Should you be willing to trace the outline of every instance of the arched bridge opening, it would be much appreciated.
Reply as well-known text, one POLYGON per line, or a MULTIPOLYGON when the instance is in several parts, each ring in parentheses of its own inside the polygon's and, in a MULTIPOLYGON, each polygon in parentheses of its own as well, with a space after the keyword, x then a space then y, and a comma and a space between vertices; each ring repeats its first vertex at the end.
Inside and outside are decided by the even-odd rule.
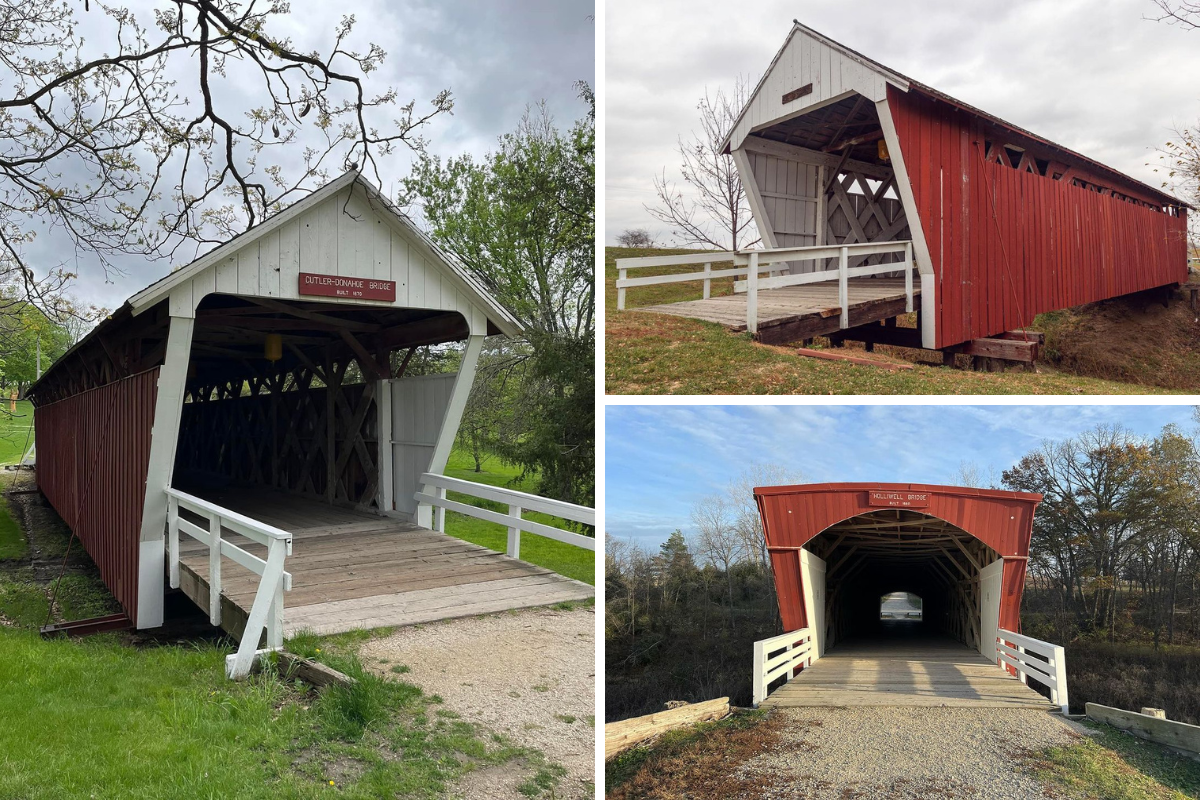
POLYGON ((818 643, 823 652, 848 639, 947 636, 982 654, 986 642, 994 640, 999 615, 1001 558, 996 550, 955 525, 926 513, 900 508, 884 508, 860 514, 832 525, 803 546, 808 552, 808 581, 813 584, 813 605, 805 604, 806 624, 819 626, 818 643), (921 597, 921 609, 911 618, 908 611, 885 614, 880 600, 895 594, 921 597), (822 596, 824 608, 814 608, 822 596), (823 579, 824 587, 815 585, 823 579))
POLYGON ((1065 667, 1061 647, 1020 634, 1019 612, 1034 517, 1041 495, 924 484, 840 484, 759 487, 754 490, 775 581, 783 632, 754 644, 754 701, 786 706, 897 705, 1016 706, 1050 707, 1044 697, 1023 684, 1027 678, 1047 686, 1055 706, 1066 707, 1065 667))

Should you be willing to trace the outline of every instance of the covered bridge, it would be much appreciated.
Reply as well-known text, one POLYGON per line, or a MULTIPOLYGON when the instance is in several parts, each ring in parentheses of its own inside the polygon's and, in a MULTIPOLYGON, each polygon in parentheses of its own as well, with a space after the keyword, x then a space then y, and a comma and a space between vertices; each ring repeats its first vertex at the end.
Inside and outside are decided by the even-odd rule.
POLYGON ((759 643, 764 662, 756 665, 756 702, 765 699, 772 683, 798 676, 773 702, 851 704, 923 698, 935 704, 1041 704, 1045 701, 996 665, 1048 684, 1058 706, 1067 704, 1061 649, 1021 635, 1019 614, 1035 511, 1042 498, 1037 494, 918 484, 831 483, 754 489, 775 581, 784 635, 759 643), (884 598, 899 591, 921 598, 921 623, 891 624, 882 611, 884 598))
POLYGON ((252 629, 250 654, 264 625, 271 645, 279 646, 285 628, 324 631, 410 622, 590 596, 592 588, 517 560, 521 529, 594 549, 594 540, 520 519, 523 507, 591 523, 590 509, 443 477, 485 337, 520 333, 518 322, 469 274, 353 170, 136 294, 68 352, 31 389, 38 443, 37 485, 86 548, 129 619, 141 629, 162 624, 166 583, 179 587, 236 636, 252 629), (493 514, 511 524, 509 556, 492 553, 428 529, 441 527, 449 488, 515 504, 516 517, 493 514), (416 347, 465 341, 458 374, 405 376, 416 347), (285 621, 283 591, 290 591, 285 621))
MULTIPOLYGON (((1004 357, 1004 342, 1042 313, 1187 281, 1187 205, 1173 196, 901 74, 796 22, 723 143, 736 165, 765 249, 709 255, 703 261, 732 260, 739 280, 734 295, 651 307, 647 310, 711 320, 753 332, 763 341, 778 343, 820 335, 1004 357), (915 309, 919 315, 919 331, 892 330, 896 316, 915 309)), ((621 260, 626 271, 652 265, 654 258, 621 260)), ((620 288, 655 282, 653 278, 628 278, 620 288)))

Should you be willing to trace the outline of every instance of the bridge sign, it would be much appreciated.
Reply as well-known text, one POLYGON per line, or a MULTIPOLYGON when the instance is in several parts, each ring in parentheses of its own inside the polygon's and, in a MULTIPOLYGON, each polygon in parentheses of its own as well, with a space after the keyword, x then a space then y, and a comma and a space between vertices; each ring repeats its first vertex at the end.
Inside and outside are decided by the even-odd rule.
POLYGON ((929 504, 929 494, 925 492, 915 492, 884 490, 869 490, 868 505, 875 507, 922 508, 926 508, 929 504))

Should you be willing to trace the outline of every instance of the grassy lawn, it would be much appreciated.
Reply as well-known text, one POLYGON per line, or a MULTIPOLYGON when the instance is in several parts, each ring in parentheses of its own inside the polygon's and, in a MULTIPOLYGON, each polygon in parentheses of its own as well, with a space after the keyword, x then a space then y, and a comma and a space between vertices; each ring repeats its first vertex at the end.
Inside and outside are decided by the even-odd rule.
MULTIPOLYGON (((0 561, 23 558, 28 552, 28 545, 23 533, 11 514, 7 502, 0 497, 0 561)), ((4 489, 4 484, 0 481, 0 490, 4 489)))
POLYGON ((0 413, 0 466, 19 462, 28 446, 32 443, 33 407, 29 401, 18 401, 15 414, 9 413, 9 402, 6 398, 3 402, 3 409, 0 413))
MULTIPOLYGON (((1094 379, 1053 371, 1039 365, 1040 372, 981 373, 937 366, 916 365, 912 370, 897 371, 798 357, 788 348, 759 345, 747 334, 734 334, 718 324, 636 311, 616 312, 616 257, 694 252, 685 250, 651 251, 606 247, 606 305, 605 328, 606 392, 610 394, 1101 394, 1165 393, 1163 389, 1094 379)), ((627 289, 627 308, 701 298, 700 282, 627 289)), ((713 281, 713 297, 732 291, 732 278, 713 281)), ((694 271, 693 267, 639 270, 638 275, 694 271)))
MULTIPOLYGON (((521 559, 574 579, 595 585, 595 552, 528 533, 522 533, 520 549, 521 559)), ((490 485, 534 493, 534 488, 529 480, 513 483, 520 471, 493 457, 484 463, 482 472, 474 472, 474 461, 465 453, 455 450, 450 457, 445 474, 452 477, 490 485)), ((477 519, 449 510, 446 515, 446 534, 504 553, 507 546, 507 528, 499 524, 477 519)), ((450 491, 448 497, 453 500, 504 513, 508 511, 507 506, 450 491)), ((522 518, 562 527, 563 521, 545 514, 525 511, 522 518)))
POLYGON ((1033 761, 1033 773, 1060 791, 1057 795, 1072 798, 1105 798, 1109 800, 1148 800, 1152 799, 1177 800, 1200 797, 1200 762, 1121 732, 1108 726, 1086 722, 1087 726, 1099 734, 1073 746, 1048 749, 1033 761))
MULTIPOLYGON (((43 798, 160 798, 164 797, 317 798, 437 797, 465 770, 519 758, 540 772, 545 764, 539 753, 512 747, 497 737, 481 737, 474 727, 440 707, 440 700, 411 685, 366 674, 351 653, 353 646, 325 645, 320 640, 298 644, 326 652, 323 658, 358 678, 358 686, 315 693, 273 673, 235 683, 223 679, 224 649, 206 644, 137 648, 123 646, 112 636, 46 641, 31 631, 0 628, 0 686, 0 720, 0 796, 35 800, 43 798)), ((531 777, 530 797, 542 793, 531 777)))

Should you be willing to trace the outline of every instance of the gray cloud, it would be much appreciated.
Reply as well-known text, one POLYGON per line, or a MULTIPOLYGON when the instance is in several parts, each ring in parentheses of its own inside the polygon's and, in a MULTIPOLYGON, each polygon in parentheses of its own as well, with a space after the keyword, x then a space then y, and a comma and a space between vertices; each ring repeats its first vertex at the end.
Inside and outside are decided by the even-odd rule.
MULTIPOLYGON (((595 42, 594 3, 589 0, 518 0, 484 4, 460 0, 353 0, 343 3, 319 3, 312 0, 293 0, 288 18, 277 18, 272 33, 289 38, 299 51, 328 51, 335 26, 344 14, 354 14, 358 20, 350 46, 365 51, 368 42, 378 43, 389 55, 384 63, 365 83, 368 93, 396 86, 401 103, 415 98, 418 112, 444 87, 452 90, 456 100, 454 115, 438 119, 424 131, 432 152, 446 157, 469 153, 479 156, 493 148, 498 137, 514 128, 527 107, 543 100, 562 129, 586 112, 573 84, 580 79, 595 85, 595 42)), ((123 274, 106 277, 92 256, 80 255, 74 292, 89 302, 112 307, 170 270, 172 264, 128 258, 116 262, 123 274)), ((47 266, 75 258, 66 237, 46 230, 27 251, 33 263, 47 266)), ((236 108, 248 108, 263 101, 251 93, 259 81, 242 84, 235 78, 224 83, 222 101, 236 108)), ((412 154, 401 151, 380 164, 385 191, 408 174, 412 154)), ((99 14, 79 14, 79 27, 84 36, 100 44, 109 29, 99 14)), ((152 22, 152 10, 162 5, 151 0, 130 0, 129 4, 145 23, 152 22)), ((300 163, 304 139, 289 152, 270 156, 286 167, 300 163)), ((182 90, 195 73, 180 71, 182 90)), ((176 265, 190 260, 191 250, 176 257, 176 265)), ((330 165, 335 175, 341 164, 330 165)))
POLYGON ((668 178, 678 179, 676 140, 696 127, 695 104, 706 89, 731 88, 739 74, 757 81, 784 40, 794 18, 900 72, 1158 187, 1162 180, 1147 163, 1158 161, 1154 149, 1170 139, 1173 126, 1200 120, 1200 33, 1146 20, 1157 8, 1148 0, 1020 0, 1004 4, 935 0, 919 3, 823 0, 799 4, 770 0, 736 7, 710 0, 645 2, 612 0, 607 5, 605 100, 605 227, 608 244, 626 227, 647 227, 663 239, 669 232, 657 226, 642 207, 652 199, 651 177, 666 168, 668 178))

